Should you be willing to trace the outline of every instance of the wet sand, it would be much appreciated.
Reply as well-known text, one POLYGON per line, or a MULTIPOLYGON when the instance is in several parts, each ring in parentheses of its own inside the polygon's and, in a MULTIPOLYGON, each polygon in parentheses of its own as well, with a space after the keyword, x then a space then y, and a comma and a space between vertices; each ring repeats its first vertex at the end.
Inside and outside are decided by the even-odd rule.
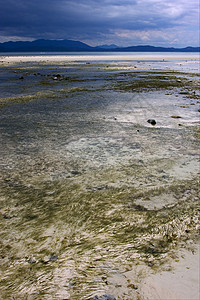
POLYGON ((184 299, 198 300, 198 288, 199 252, 197 247, 199 226, 199 180, 199 91, 196 58, 193 62, 185 55, 183 60, 175 56, 169 62, 147 57, 141 64, 142 57, 122 57, 93 56, 49 57, 2 57, 2 73, 6 83, 1 86, 1 135, 3 142, 1 146, 1 231, 1 299, 91 299, 96 295, 110 294, 119 299, 155 300, 184 299), (155 127, 146 121, 150 118, 156 118, 155 127))

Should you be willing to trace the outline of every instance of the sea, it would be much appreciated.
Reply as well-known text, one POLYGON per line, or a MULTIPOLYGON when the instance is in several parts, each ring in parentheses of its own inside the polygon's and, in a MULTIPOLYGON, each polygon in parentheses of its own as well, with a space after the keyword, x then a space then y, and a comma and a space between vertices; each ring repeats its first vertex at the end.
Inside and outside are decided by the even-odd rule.
POLYGON ((105 52, 107 51, 101 52, 89 52, 85 51, 83 52, 0 52, 1 56, 31 56, 50 55, 54 55, 52 56, 60 55, 69 56, 67 55, 78 56, 103 56, 139 56, 145 56, 143 57, 153 56, 158 57, 165 56, 169 57, 178 56, 182 57, 187 56, 197 58, 195 57, 199 58, 199 53, 197 52, 111 52, 113 51, 105 52))

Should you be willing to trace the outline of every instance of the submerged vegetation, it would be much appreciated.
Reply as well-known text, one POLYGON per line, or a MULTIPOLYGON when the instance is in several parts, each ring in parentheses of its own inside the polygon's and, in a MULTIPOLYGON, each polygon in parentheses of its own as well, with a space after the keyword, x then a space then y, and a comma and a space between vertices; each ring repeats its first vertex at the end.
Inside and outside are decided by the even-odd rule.
POLYGON ((2 158, 1 167, 1 208, 0 213, 1 227, 0 256, 1 266, 0 299, 91 299, 95 294, 108 291, 114 287, 121 299, 141 299, 136 289, 144 274, 135 270, 140 265, 155 272, 165 267, 170 258, 177 259, 179 246, 192 250, 198 238, 199 222, 198 182, 199 136, 198 126, 189 126, 187 120, 198 113, 196 108, 199 97, 199 88, 197 84, 197 74, 193 74, 159 70, 140 70, 122 71, 103 64, 91 64, 60 65, 5 67, 3 73, 6 78, 7 88, 1 86, 2 93, 1 104, 1 132, 3 140, 1 147, 2 158), (154 127, 146 121, 153 116, 158 121, 154 127), (137 278, 131 278, 126 274, 131 270, 137 273, 137 278), (121 281, 126 288, 127 294, 120 293, 121 281), (195 106, 190 106, 190 111, 185 105, 191 98, 195 106))

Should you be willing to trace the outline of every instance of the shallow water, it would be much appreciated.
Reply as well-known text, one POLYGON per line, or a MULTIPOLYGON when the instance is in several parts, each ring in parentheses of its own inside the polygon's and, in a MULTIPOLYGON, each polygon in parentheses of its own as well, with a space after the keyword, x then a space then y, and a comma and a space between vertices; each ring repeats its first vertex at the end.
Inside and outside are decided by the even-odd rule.
POLYGON ((155 271, 162 267, 169 257, 176 257, 177 246, 190 247, 197 238, 199 150, 199 132, 198 128, 199 114, 199 96, 198 75, 184 72, 160 70, 120 69, 124 63, 119 62, 116 68, 107 63, 84 63, 45 65, 32 63, 3 67, 0 73, 4 81, 0 86, 1 96, 1 206, 1 298, 34 299, 88 299, 94 295, 112 292, 121 299, 141 299, 136 287, 144 275, 139 266, 145 266, 155 271), (146 121, 151 118, 156 119, 157 124, 153 126, 146 121), (135 277, 129 277, 127 272, 135 269, 135 277))

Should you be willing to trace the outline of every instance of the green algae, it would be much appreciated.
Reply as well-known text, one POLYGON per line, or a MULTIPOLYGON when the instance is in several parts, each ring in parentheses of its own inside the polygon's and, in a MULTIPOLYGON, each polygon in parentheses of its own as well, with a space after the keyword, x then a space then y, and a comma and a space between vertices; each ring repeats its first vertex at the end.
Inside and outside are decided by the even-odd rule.
POLYGON ((131 91, 160 90, 167 89, 167 90, 175 88, 182 88, 187 89, 192 87, 199 90, 199 86, 188 79, 183 79, 182 77, 172 76, 162 76, 158 74, 158 75, 152 76, 151 74, 144 76, 140 76, 136 78, 134 79, 136 80, 127 80, 127 76, 126 79, 121 81, 120 83, 119 79, 116 85, 116 89, 118 90, 128 92, 126 91, 131 91))
MULTIPOLYGON (((68 140, 67 132, 73 129, 64 126, 64 122, 49 125, 46 119, 36 124, 40 134, 35 134, 35 129, 31 130, 32 138, 19 132, 9 138, 4 134, 5 144, 10 151, 3 151, 4 163, 1 174, 1 233, 2 239, 0 245, 2 278, 0 282, 2 299, 17 298, 58 299, 59 297, 73 299, 87 299, 96 291, 105 289, 112 273, 143 263, 153 270, 159 270, 170 257, 174 257, 179 246, 187 247, 189 241, 195 242, 198 238, 197 226, 199 209, 198 196, 198 182, 196 169, 189 170, 189 162, 197 163, 198 149, 198 127, 188 127, 173 130, 129 125, 123 123, 96 119, 93 115, 84 122, 77 124, 85 127, 78 130, 72 141, 68 140), (177 166, 183 169, 183 179, 176 171, 177 166), (171 199, 171 203, 166 201, 166 196, 171 199), (155 207, 156 201, 163 204, 155 207), (60 290, 61 283, 65 293, 60 290), (54 255, 57 259, 51 260, 54 255)), ((74 93, 87 94, 89 86, 65 88, 59 86, 60 82, 55 82, 59 87, 57 91, 43 91, 33 94, 31 98, 19 95, 16 102, 22 104, 37 100, 56 101, 74 93)), ((151 90, 165 88, 163 76, 154 71, 154 76, 148 76, 146 87, 151 90)), ((107 89, 123 88, 117 78, 109 75, 105 80, 107 89)), ((191 86, 187 79, 181 79, 182 83, 176 82, 179 77, 173 76, 167 84, 174 89, 183 85, 191 86)), ((141 89, 146 77, 141 74, 133 79, 139 82, 138 89, 141 89)), ((132 86, 132 75, 124 79, 128 88, 132 86)), ((71 110, 75 106, 67 104, 66 110, 71 110)), ((10 104, 15 103, 14 99, 10 96, 10 104)), ((100 87, 91 90, 95 91, 102 88, 100 87)))

